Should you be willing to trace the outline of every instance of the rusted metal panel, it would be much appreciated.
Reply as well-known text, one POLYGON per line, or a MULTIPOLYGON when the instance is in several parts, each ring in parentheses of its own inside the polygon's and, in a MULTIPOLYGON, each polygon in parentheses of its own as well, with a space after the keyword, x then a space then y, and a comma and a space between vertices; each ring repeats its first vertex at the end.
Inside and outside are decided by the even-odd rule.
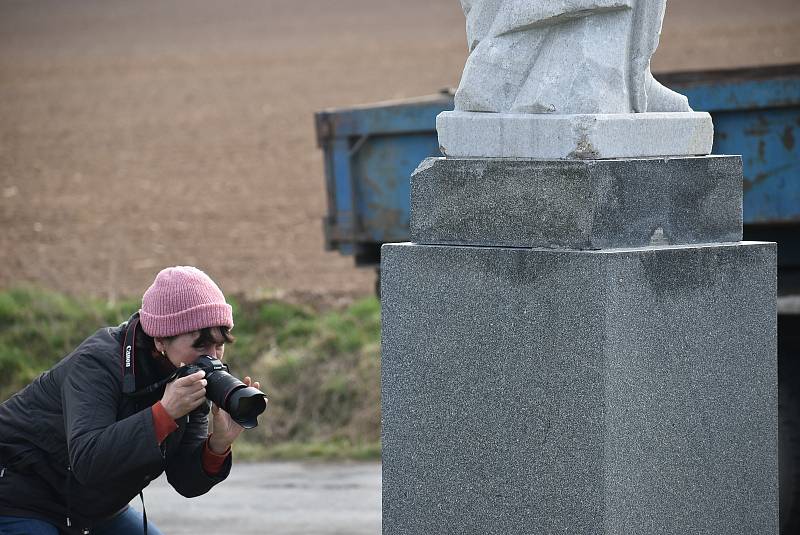
POLYGON ((697 109, 711 112, 756 110, 779 107, 800 107, 800 65, 786 65, 782 66, 743 69, 693 72, 656 74, 657 78, 665 85, 688 96, 690 101, 697 109))
POLYGON ((401 134, 416 131, 430 132, 435 129, 435 117, 443 110, 453 108, 453 99, 449 90, 444 90, 438 94, 412 99, 379 103, 343 109, 331 109, 316 113, 318 144, 323 147, 328 139, 335 137, 347 137, 380 134, 384 135, 401 134))
POLYGON ((440 155, 435 129, 435 116, 444 109, 452 109, 452 95, 443 93, 418 99, 344 110, 330 110, 316 114, 318 141, 325 154, 326 189, 328 196, 328 213, 324 219, 324 229, 327 249, 338 249, 344 254, 353 254, 354 248, 348 245, 369 243, 377 245, 385 242, 406 240, 408 236, 409 216, 409 176, 425 157, 440 155))
POLYGON ((800 131, 800 65, 695 73, 675 73, 658 77, 666 84, 687 96, 693 108, 710 112, 714 118, 715 134, 714 154, 742 154, 744 166, 744 224, 782 223, 800 222, 800 146, 797 142, 800 131))

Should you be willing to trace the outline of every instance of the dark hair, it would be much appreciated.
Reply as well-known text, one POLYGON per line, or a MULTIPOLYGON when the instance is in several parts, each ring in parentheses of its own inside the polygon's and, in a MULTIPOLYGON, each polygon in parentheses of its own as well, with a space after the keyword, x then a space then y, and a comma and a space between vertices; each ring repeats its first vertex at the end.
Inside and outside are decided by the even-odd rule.
POLYGON ((221 336, 223 343, 233 343, 236 339, 230 333, 230 328, 223 326, 216 327, 208 327, 200 330, 200 334, 193 344, 193 347, 200 348, 219 343, 218 342, 218 338, 214 335, 217 334, 221 336), (213 333, 216 329, 217 333, 213 333))
MULTIPOLYGON (((231 343, 235 342, 235 338, 230 332, 230 328, 223 326, 216 327, 207 327, 200 330, 199 335, 193 344, 193 347, 200 348, 209 345, 217 343, 218 335, 222 337, 223 343, 231 343)), ((137 348, 150 352, 156 351, 154 338, 149 336, 141 328, 136 331, 136 342, 137 348)), ((166 340, 172 340, 178 336, 162 337, 166 340)))

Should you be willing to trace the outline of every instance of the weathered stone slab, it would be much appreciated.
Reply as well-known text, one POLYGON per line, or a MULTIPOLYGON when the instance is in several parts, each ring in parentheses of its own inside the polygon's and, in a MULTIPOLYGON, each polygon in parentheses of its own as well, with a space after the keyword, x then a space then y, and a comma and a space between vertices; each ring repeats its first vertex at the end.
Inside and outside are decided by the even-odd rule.
POLYGON ((424 161, 412 176, 410 233, 412 242, 427 244, 460 244, 587 249, 739 241, 742 237, 742 164, 739 155, 665 159, 566 161, 431 158, 424 161))
POLYGON ((453 111, 441 113, 436 119, 440 148, 443 154, 449 157, 524 158, 551 159, 600 159, 704 155, 711 154, 713 142, 713 124, 709 114, 700 112, 670 113, 634 113, 578 115, 516 114, 453 111))
POLYGON ((738 244, 585 251, 408 245, 384 245, 382 267, 383 535, 529 535, 533 534, 674 535, 678 534, 775 535, 778 531, 777 502, 775 244, 738 244))

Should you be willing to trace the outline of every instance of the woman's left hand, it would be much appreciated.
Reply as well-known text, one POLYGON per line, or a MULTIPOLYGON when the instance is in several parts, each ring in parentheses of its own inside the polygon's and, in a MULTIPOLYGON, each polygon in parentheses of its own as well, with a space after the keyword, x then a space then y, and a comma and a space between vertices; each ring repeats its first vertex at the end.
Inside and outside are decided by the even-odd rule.
MULTIPOLYGON (((208 445, 212 452, 221 455, 225 453, 242 432, 244 428, 234 421, 232 417, 227 412, 212 404, 213 424, 213 431, 208 440, 208 445)), ((254 387, 260 390, 260 382, 253 382, 249 376, 243 378, 245 385, 254 387)))

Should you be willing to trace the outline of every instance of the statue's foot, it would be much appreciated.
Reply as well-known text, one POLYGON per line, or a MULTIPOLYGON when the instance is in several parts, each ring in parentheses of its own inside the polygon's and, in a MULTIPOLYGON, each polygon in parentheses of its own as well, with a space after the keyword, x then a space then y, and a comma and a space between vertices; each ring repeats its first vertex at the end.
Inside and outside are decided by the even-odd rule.
POLYGON ((647 103, 647 112, 692 112, 693 110, 689 105, 687 97, 669 89, 658 82, 652 75, 648 73, 646 85, 647 103))

